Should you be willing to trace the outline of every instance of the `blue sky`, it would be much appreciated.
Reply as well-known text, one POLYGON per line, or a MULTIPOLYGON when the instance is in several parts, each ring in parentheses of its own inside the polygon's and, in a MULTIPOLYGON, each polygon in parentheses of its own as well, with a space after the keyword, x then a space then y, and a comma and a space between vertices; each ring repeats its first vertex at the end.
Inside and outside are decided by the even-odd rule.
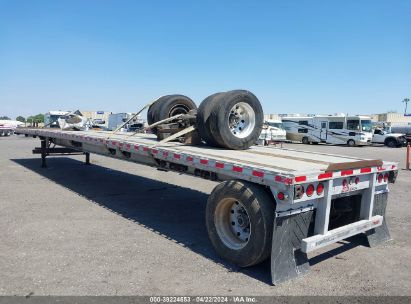
POLYGON ((402 98, 411 96, 411 1, 331 1, 230 1, 226 0, 214 1, 157 1, 84 1, 38 1, 0 0, 0 115, 23 116, 59 109, 107 110, 116 112, 135 111, 150 100, 165 94, 180 93, 189 96, 198 104, 207 96, 215 92, 239 88, 250 90, 259 98, 266 113, 376 113, 391 110, 403 111, 402 98))

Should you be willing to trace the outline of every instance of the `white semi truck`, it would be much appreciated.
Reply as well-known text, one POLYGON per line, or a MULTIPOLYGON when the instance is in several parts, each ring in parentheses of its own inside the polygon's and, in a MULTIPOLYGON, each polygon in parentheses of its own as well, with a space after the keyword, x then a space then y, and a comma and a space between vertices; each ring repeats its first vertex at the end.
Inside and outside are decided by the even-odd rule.
POLYGON ((365 159, 285 149, 252 146, 258 139, 263 123, 263 112, 257 98, 248 91, 233 91, 212 95, 203 101, 198 109, 190 99, 181 95, 169 95, 161 98, 151 105, 148 112, 148 119, 154 134, 137 133, 133 135, 106 131, 68 131, 33 128, 19 129, 18 133, 40 138, 42 146, 33 151, 42 155, 43 166, 47 165, 45 157, 60 153, 85 153, 88 163, 90 152, 122 160, 220 182, 212 192, 208 199, 205 222, 211 244, 222 257, 242 267, 252 266, 270 258, 272 282, 277 284, 306 273, 310 267, 307 253, 357 234, 365 234, 371 247, 390 239, 385 216, 390 183, 395 182, 398 168, 396 163, 373 159, 365 159), (54 149, 54 145, 63 147, 54 149))

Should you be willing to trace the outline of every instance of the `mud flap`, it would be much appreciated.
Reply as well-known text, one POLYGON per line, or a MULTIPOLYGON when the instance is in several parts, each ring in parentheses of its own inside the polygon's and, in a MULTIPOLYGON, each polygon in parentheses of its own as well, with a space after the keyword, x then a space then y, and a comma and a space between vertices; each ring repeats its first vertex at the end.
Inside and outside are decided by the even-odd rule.
POLYGON ((390 234, 388 228, 385 215, 388 196, 388 193, 383 193, 381 194, 376 194, 374 198, 374 205, 372 215, 380 215, 384 217, 382 225, 366 232, 365 233, 370 247, 374 247, 380 244, 391 240, 390 234))
POLYGON ((283 217, 276 217, 274 223, 272 247, 271 258, 271 274, 272 282, 275 286, 282 282, 295 278, 308 272, 309 266, 307 254, 301 251, 301 241, 308 236, 309 228, 314 212, 315 211, 308 211, 306 212, 283 217))

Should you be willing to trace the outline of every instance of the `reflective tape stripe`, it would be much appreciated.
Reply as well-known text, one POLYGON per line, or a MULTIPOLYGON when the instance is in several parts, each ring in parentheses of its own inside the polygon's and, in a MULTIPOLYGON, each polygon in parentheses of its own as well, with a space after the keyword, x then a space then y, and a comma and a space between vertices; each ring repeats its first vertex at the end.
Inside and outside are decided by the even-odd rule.
POLYGON ((343 170, 345 171, 341 171, 341 176, 353 175, 354 171, 352 170, 343 170))
POLYGON ((223 169, 225 166, 223 163, 217 162, 216 161, 215 166, 216 168, 223 169))
POLYGON ((254 171, 252 172, 253 176, 260 177, 260 178, 264 177, 264 172, 258 171, 254 171))
POLYGON ((333 173, 331 172, 326 172, 328 173, 323 173, 319 175, 318 174, 318 179, 320 180, 322 179, 331 178, 333 177, 333 173))
POLYGON ((289 185, 293 184, 293 180, 292 178, 284 177, 278 175, 276 176, 275 177, 275 181, 278 182, 285 183, 283 184, 289 185))
POLYGON ((295 178, 295 182, 304 182, 308 179, 307 178, 306 176, 298 176, 296 177, 295 178))
POLYGON ((243 172, 243 168, 242 167, 234 166, 233 166, 232 170, 235 172, 242 173, 243 172))

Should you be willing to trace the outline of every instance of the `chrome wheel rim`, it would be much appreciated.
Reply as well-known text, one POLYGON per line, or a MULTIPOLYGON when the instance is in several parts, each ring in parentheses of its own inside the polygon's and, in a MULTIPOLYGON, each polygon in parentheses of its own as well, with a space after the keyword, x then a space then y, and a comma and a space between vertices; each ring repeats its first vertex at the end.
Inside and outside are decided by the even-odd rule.
POLYGON ((226 198, 219 203, 215 211, 215 226, 218 234, 222 242, 229 248, 235 250, 243 248, 249 241, 251 234, 251 225, 248 213, 242 204, 234 199, 230 198, 226 198))
POLYGON ((254 111, 252 107, 247 103, 243 102, 238 102, 240 103, 235 104, 230 111, 228 118, 228 122, 229 128, 231 132, 235 137, 240 138, 244 138, 250 135, 253 131, 255 127, 256 123, 256 116, 254 111))

